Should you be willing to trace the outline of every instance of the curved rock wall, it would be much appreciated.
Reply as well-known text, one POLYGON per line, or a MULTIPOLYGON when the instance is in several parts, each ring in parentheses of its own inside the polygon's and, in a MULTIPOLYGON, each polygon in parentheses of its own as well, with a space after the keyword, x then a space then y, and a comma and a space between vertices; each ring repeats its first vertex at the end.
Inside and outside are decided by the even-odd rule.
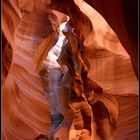
MULTIPOLYGON (((75 2, 62 0, 61 2, 57 1, 41 1, 37 0, 31 1, 26 0, 18 1, 10 0, 12 1, 3 0, 2 7, 2 30, 8 43, 12 47, 12 51, 6 48, 3 54, 3 65, 2 106, 2 140, 19 140, 23 139, 27 140, 40 139, 49 139, 72 140, 88 139, 103 140, 122 140, 126 139, 131 140, 137 140, 138 136, 138 82, 133 70, 135 57, 134 52, 137 50, 132 51, 132 46, 126 47, 131 44, 127 42, 123 43, 128 34, 124 34, 122 39, 122 30, 125 25, 117 23, 122 20, 117 20, 119 16, 115 18, 114 13, 102 8, 102 4, 106 5, 110 2, 104 3, 88 1, 75 0, 75 2), (46 58, 51 48, 56 44, 61 33, 59 27, 61 23, 66 22, 69 17, 67 24, 68 29, 63 30, 66 39, 63 43, 62 51, 56 63, 56 57, 46 58), (59 67, 60 75, 53 68, 50 72, 50 76, 48 76, 48 70, 47 66, 43 72, 42 68, 43 60, 46 60, 46 64, 52 65, 54 62, 59 67), (55 79, 51 81, 51 89, 55 89, 55 85, 59 87, 56 91, 51 91, 48 86, 51 77, 55 79), (51 99, 48 98, 48 93, 52 93, 51 99), (113 25, 123 25, 117 27, 113 25), (88 2, 92 7, 87 4, 88 2), (59 80, 57 82, 55 78, 59 80), (93 8, 97 10, 96 12, 93 8)), ((54 56, 59 54, 57 50, 52 49, 54 56)), ((114 11, 113 6, 110 10, 114 11)))

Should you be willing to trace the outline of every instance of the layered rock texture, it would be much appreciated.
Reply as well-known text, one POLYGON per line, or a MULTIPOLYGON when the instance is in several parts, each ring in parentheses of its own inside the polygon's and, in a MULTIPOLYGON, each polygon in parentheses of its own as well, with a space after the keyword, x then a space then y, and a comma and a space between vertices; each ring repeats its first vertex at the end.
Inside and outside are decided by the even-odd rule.
MULTIPOLYGON (((137 43, 137 31, 133 22, 129 22, 126 13, 128 8, 135 7, 136 2, 130 7, 119 1, 104 0, 100 1, 92 0, 68 0, 3 0, 2 3, 2 140, 127 140, 138 140, 138 69, 137 52, 138 48, 137 43)), ((133 10, 133 15, 134 21, 138 18, 133 10)))

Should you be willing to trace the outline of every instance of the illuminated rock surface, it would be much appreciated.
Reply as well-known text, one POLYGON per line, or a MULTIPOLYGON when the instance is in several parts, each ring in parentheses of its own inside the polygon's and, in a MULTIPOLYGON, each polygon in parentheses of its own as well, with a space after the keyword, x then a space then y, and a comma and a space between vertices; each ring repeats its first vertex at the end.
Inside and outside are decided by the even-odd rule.
MULTIPOLYGON (((47 137, 51 140, 53 139, 68 140, 126 140, 138 140, 138 81, 135 75, 137 64, 133 63, 136 58, 135 52, 137 49, 132 45, 137 44, 130 39, 131 44, 126 44, 129 42, 122 43, 126 36, 122 38, 120 30, 112 29, 107 23, 100 14, 86 3, 80 0, 75 0, 78 6, 74 6, 74 3, 70 1, 68 2, 63 1, 59 3, 59 1, 52 3, 50 9, 50 2, 46 0, 37 0, 31 1, 23 0, 19 1, 13 0, 9 1, 3 0, 2 7, 3 55, 2 82, 2 140, 35 140, 41 134, 40 138, 47 137), (60 30, 60 24, 67 21, 67 25, 63 27, 63 34, 60 30), (51 8, 61 11, 67 15, 54 11, 51 8), (132 68, 131 59, 133 64, 132 68), (132 47, 134 51, 131 51, 132 47), (133 69, 135 69, 135 74, 133 69), (63 44, 64 37, 65 39, 63 44)), ((95 6, 90 1, 86 0, 91 6, 95 6)), ((98 2, 94 8, 98 11, 98 2)), ((113 24, 114 18, 110 24, 113 24)))

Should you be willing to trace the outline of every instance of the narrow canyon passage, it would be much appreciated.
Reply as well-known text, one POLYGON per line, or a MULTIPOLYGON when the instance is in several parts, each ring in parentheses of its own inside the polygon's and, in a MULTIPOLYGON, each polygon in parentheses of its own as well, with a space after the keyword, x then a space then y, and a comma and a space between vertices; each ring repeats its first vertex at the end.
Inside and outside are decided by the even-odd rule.
MULTIPOLYGON (((115 31, 105 17, 96 11, 99 3, 94 8, 91 2, 80 0, 71 1, 61 0, 40 0, 29 1, 27 0, 9 0, 11 1, 2 0, 2 31, 3 35, 2 42, 2 91, 2 140, 80 140, 138 140, 138 81, 135 68, 133 63, 135 59, 133 53, 125 48, 128 44, 130 48, 129 40, 122 44, 121 36, 117 33, 122 29, 115 31)), ((127 38, 127 34, 125 34, 123 39, 127 38)), ((131 48, 136 49, 132 44, 131 48)))

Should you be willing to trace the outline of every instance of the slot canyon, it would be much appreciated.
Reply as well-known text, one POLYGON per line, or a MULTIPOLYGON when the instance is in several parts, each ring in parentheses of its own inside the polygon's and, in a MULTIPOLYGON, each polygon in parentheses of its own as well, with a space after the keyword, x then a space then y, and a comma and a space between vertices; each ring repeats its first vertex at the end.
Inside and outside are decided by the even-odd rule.
POLYGON ((138 1, 122 0, 2 0, 2 14, 1 18, 2 22, 2 89, 1 99, 2 103, 1 111, 2 123, 2 140, 138 140, 138 108, 139 90, 138 86, 139 82, 138 65, 138 1))

